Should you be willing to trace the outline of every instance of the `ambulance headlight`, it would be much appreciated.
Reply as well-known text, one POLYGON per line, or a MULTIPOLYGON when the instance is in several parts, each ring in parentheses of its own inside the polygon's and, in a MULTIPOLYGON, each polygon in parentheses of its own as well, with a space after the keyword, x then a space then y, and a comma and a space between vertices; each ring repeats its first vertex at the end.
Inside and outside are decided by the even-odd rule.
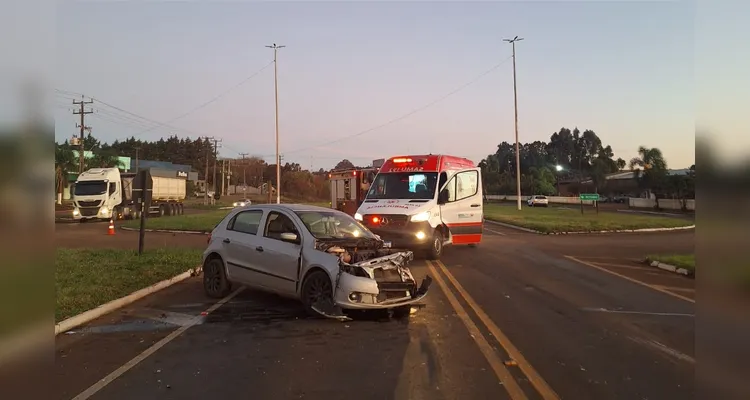
POLYGON ((355 219, 359 221, 363 221, 363 216, 360 214, 359 213, 355 213, 354 216, 355 219))
POLYGON ((410 220, 413 222, 420 222, 427 221, 430 219, 431 213, 430 211, 426 211, 421 213, 413 215, 410 220))

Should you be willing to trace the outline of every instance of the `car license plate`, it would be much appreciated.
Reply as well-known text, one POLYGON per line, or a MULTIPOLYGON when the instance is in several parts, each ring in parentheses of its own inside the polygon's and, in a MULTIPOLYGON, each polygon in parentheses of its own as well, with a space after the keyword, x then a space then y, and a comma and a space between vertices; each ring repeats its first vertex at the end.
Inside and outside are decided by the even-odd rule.
POLYGON ((391 248, 392 246, 392 242, 390 241, 384 241, 384 245, 383 243, 384 248, 391 248))

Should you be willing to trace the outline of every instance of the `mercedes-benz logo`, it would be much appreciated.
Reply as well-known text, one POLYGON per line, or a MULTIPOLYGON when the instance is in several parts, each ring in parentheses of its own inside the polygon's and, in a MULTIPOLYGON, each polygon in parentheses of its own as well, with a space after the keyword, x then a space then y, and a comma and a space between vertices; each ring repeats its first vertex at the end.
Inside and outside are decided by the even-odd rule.
POLYGON ((381 225, 388 225, 389 221, 389 219, 385 218, 381 218, 381 225))

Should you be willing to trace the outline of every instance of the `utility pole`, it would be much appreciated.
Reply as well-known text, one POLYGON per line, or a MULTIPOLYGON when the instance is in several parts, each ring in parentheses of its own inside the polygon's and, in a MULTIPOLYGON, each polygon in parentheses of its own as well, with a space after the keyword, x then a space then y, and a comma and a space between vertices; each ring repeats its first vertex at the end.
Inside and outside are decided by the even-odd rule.
POLYGON ((516 36, 512 39, 502 39, 505 41, 512 44, 513 74, 514 101, 515 125, 515 139, 516 173, 517 199, 517 209, 522 211, 521 194, 520 162, 519 136, 518 133, 518 111, 517 98, 516 75, 516 66, 515 43, 524 39, 516 36))
POLYGON ((79 110, 74 110, 73 113, 75 115, 80 115, 80 124, 77 124, 77 127, 80 128, 80 135, 79 158, 79 174, 83 173, 84 167, 84 155, 85 151, 84 142, 84 132, 92 128, 85 126, 85 115, 93 113, 92 109, 87 111, 85 109, 85 104, 92 104, 94 100, 85 101, 82 95, 82 101, 77 101, 73 100, 73 104, 80 106, 79 110))
POLYGON ((139 169, 139 152, 141 148, 142 147, 135 147, 135 172, 138 173, 139 169))
POLYGON ((277 204, 280 204, 281 169, 280 166, 279 141, 279 129, 278 106, 278 100, 277 57, 277 50, 287 46, 282 45, 280 46, 274 43, 272 46, 265 46, 274 50, 274 79, 275 101, 275 120, 276 142, 276 200, 277 204))
POLYGON ((213 188, 212 204, 216 203, 215 202, 216 196, 216 190, 217 188, 216 181, 218 150, 218 145, 220 141, 221 143, 221 139, 217 139, 215 138, 213 139, 214 145, 214 164, 213 169, 212 190, 213 188))
POLYGON ((246 168, 245 157, 249 154, 247 153, 239 153, 239 154, 242 158, 243 184, 243 195, 245 194, 247 185, 246 180, 246 168))
POLYGON ((205 137, 205 143, 207 144, 206 148, 205 161, 204 186, 204 205, 208 205, 208 182, 209 160, 209 156, 211 147, 209 142, 215 138, 211 137, 205 137))

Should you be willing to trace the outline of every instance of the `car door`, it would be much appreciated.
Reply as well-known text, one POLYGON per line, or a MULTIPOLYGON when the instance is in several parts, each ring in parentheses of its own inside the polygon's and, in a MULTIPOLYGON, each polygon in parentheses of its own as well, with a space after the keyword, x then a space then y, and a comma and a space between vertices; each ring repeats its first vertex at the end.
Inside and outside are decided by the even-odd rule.
POLYGON ((473 244, 481 242, 483 227, 483 207, 480 168, 474 168, 460 171, 453 175, 440 191, 448 194, 443 198, 444 202, 440 207, 442 220, 449 228, 453 244, 473 244))
POLYGON ((256 248, 260 245, 261 238, 259 234, 263 211, 258 209, 251 209, 238 212, 229 222, 222 243, 228 276, 231 281, 254 287, 262 287, 262 281, 258 279, 258 263, 260 262, 256 248))
POLYGON ((280 211, 270 211, 267 216, 264 223, 263 235, 260 239, 257 257, 259 262, 258 269, 264 286, 270 290, 287 295, 292 295, 296 294, 302 245, 301 225, 289 215, 280 211), (293 242, 281 239, 281 233, 293 233, 297 235, 297 240, 293 242))

